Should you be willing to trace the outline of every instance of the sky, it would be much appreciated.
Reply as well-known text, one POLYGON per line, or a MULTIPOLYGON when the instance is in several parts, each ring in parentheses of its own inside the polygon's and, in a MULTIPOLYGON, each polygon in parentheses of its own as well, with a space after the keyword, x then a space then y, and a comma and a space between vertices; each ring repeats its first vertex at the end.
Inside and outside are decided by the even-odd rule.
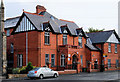
POLYGON ((74 21, 79 27, 83 27, 84 31, 88 31, 86 30, 91 27, 99 29, 111 30, 115 29, 117 33, 118 29, 118 1, 120 0, 18 0, 4 0, 5 8, 5 19, 8 18, 14 17, 22 15, 23 11, 23 8, 26 11, 31 12, 35 12, 36 10, 36 5, 41 5, 45 7, 49 13, 56 17, 60 19, 66 19, 64 20, 74 21))

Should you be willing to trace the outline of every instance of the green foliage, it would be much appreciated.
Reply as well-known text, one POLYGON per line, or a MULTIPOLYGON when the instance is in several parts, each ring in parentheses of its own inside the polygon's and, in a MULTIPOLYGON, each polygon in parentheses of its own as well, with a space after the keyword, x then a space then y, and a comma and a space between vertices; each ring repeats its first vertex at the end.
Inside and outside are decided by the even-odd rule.
POLYGON ((27 73, 26 68, 26 66, 22 66, 24 67, 20 68, 20 74, 26 74, 27 73))
POLYGON ((18 73, 23 74, 27 74, 28 72, 29 71, 33 69, 33 68, 37 68, 36 67, 35 65, 34 67, 30 61, 27 66, 24 66, 20 68, 14 68, 12 71, 13 74, 20 74, 18 73))
POLYGON ((96 29, 95 29, 91 27, 92 28, 88 28, 88 32, 87 33, 95 32, 104 31, 106 29, 100 29, 102 30, 96 29))
POLYGON ((14 68, 12 71, 13 74, 19 74, 20 72, 19 68, 14 68))
POLYGON ((26 70, 27 72, 33 69, 33 66, 31 62, 29 62, 26 68, 26 70))

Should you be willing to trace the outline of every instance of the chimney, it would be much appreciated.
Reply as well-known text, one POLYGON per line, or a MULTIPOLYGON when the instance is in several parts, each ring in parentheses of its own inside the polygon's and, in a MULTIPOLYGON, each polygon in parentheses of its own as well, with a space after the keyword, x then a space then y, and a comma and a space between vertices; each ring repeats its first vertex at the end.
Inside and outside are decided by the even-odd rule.
POLYGON ((38 15, 41 11, 42 12, 46 11, 45 7, 40 5, 37 5, 36 8, 36 12, 38 15))

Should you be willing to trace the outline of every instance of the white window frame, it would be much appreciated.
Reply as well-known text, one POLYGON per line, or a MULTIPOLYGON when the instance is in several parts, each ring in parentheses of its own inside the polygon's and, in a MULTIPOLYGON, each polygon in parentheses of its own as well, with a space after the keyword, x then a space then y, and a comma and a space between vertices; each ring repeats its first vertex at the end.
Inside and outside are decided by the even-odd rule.
POLYGON ((49 64, 49 55, 50 54, 45 54, 45 65, 47 65, 48 62, 49 64), (48 57, 46 57, 46 55, 48 55, 48 57))
POLYGON ((67 34, 63 34, 63 45, 66 45, 67 43, 67 34))
POLYGON ((10 29, 7 29, 7 34, 5 35, 10 36, 10 29))
POLYGON ((50 43, 50 32, 45 32, 44 37, 44 41, 45 45, 49 45, 50 43), (45 39, 45 37, 46 37, 46 38, 45 39))
POLYGON ((11 45, 11 53, 14 53, 14 46, 12 42, 11 45))
POLYGON ((17 57, 17 63, 18 67, 22 67, 23 65, 23 55, 22 54, 18 54, 17 57))
POLYGON ((55 55, 56 54, 51 54, 51 68, 52 67, 56 66, 55 65, 55 55), (53 63, 52 61, 53 59, 54 61, 53 63), (53 58, 52 55, 54 56, 53 58))
POLYGON ((82 47, 82 37, 80 35, 78 38, 78 44, 80 47, 81 49, 82 47))
POLYGON ((83 66, 83 55, 80 55, 81 61, 81 66, 83 66))
POLYGON ((117 44, 115 44, 115 53, 117 53, 117 44))
POLYGON ((117 58, 116 63, 116 68, 120 67, 119 66, 119 60, 117 58))
POLYGON ((63 67, 65 66, 65 55, 62 54, 60 58, 60 61, 61 65, 60 63, 61 67, 63 67), (62 63, 61 64, 61 62, 62 62, 62 63))
POLYGON ((112 59, 108 59, 108 67, 109 69, 111 66, 111 60, 112 59), (109 61, 110 60, 110 63, 109 61))
POLYGON ((111 43, 108 43, 108 52, 111 52, 111 43))

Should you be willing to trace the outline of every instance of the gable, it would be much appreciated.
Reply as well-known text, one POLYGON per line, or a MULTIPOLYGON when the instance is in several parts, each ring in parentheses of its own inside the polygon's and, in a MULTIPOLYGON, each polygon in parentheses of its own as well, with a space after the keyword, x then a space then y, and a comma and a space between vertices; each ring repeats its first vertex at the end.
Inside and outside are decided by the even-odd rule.
POLYGON ((16 32, 22 32, 26 31, 35 30, 35 26, 34 28, 33 24, 31 24, 31 23, 27 17, 25 16, 24 16, 17 27, 15 31, 16 32))
POLYGON ((68 26, 62 26, 61 28, 61 32, 64 34, 69 34, 70 33, 67 27, 68 26))
POLYGON ((119 43, 119 42, 114 33, 112 33, 108 40, 107 41, 107 42, 114 43, 119 43))
POLYGON ((44 31, 48 32, 52 32, 50 31, 54 32, 52 28, 49 23, 43 23, 43 27, 42 27, 44 31))

